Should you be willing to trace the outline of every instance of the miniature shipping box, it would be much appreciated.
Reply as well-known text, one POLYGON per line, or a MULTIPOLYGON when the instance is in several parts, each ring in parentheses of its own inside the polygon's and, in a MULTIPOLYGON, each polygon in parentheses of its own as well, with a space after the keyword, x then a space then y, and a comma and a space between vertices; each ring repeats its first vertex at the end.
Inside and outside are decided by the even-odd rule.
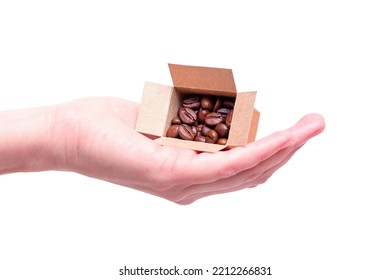
POLYGON ((198 151, 216 152, 220 150, 237 146, 242 146, 254 141, 256 136, 260 113, 254 107, 256 95, 256 91, 249 92, 237 93, 232 71, 231 69, 216 68, 170 64, 169 67, 173 82, 174 87, 148 82, 145 83, 136 128, 137 131, 147 136, 162 145, 166 145, 186 148, 198 151), (223 145, 198 142, 166 137, 166 131, 170 127, 172 118, 176 116, 184 98, 193 94, 219 96, 231 97, 235 98, 235 104, 227 144, 223 145))

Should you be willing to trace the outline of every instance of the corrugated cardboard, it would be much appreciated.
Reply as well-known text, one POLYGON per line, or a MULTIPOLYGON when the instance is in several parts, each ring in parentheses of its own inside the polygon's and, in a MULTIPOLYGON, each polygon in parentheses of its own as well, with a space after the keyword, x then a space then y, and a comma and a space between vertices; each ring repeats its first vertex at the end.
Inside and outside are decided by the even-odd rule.
POLYGON ((227 148, 244 145, 255 140, 260 114, 254 107, 256 95, 256 91, 241 93, 237 93, 232 71, 231 69, 205 67, 169 64, 169 66, 174 86, 161 85, 149 82, 145 82, 142 99, 136 127, 137 131, 144 134, 153 139, 159 144, 186 148, 200 151, 215 152, 227 148), (165 137, 166 132, 170 125, 171 119, 176 116, 182 101, 185 96, 194 93, 202 95, 211 95, 218 96, 235 97, 235 105, 227 145, 211 144, 165 137))

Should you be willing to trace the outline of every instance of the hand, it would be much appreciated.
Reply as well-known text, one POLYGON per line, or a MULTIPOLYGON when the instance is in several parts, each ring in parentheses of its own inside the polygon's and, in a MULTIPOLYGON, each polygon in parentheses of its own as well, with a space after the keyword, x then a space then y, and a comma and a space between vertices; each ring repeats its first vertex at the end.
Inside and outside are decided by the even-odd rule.
POLYGON ((87 98, 59 105, 54 109, 53 125, 50 133, 52 141, 50 148, 51 154, 55 155, 51 165, 48 169, 66 170, 71 171, 136 189, 147 193, 159 196, 179 204, 188 204, 206 196, 235 191, 256 186, 265 182, 272 174, 286 163, 309 139, 322 132, 325 125, 322 117, 314 114, 305 116, 294 126, 284 131, 279 131, 258 141, 251 143, 244 147, 237 147, 231 150, 214 153, 199 153, 191 150, 165 146, 161 146, 135 131, 135 126, 138 113, 139 105, 133 102, 114 98, 87 98))

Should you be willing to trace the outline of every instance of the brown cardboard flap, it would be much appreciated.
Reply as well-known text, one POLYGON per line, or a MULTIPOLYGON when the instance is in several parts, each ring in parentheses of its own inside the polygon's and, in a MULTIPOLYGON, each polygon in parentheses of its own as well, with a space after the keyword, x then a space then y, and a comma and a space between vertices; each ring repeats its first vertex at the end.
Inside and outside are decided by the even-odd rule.
POLYGON ((231 93, 228 95, 235 95, 236 91, 236 87, 234 81, 233 74, 231 69, 217 68, 206 67, 196 66, 190 66, 174 64, 169 64, 169 67, 171 74, 174 86, 180 90, 186 92, 209 93, 231 93))
POLYGON ((247 142, 250 143, 255 141, 256 139, 258 125, 260 116, 260 112, 258 110, 254 109, 253 113, 252 118, 249 135, 248 136, 247 142))
POLYGON ((150 135, 161 136, 165 134, 165 129, 167 120, 167 116, 170 110, 170 105, 172 97, 173 89, 171 86, 162 85, 154 83, 149 82, 145 82, 144 87, 141 104, 136 126, 136 131, 146 134, 150 135))
POLYGON ((193 150, 207 152, 216 152, 221 150, 225 148, 225 146, 223 145, 204 143, 197 142, 193 141, 188 141, 176 138, 160 137, 160 138, 153 140, 156 142, 162 145, 168 146, 172 146, 182 148, 192 149, 193 150))
POLYGON ((228 142, 228 146, 237 146, 246 145, 249 137, 253 139, 253 132, 251 132, 253 116, 254 112, 254 106, 256 95, 256 91, 251 92, 241 93, 237 94, 234 110, 232 122, 229 134, 228 142))

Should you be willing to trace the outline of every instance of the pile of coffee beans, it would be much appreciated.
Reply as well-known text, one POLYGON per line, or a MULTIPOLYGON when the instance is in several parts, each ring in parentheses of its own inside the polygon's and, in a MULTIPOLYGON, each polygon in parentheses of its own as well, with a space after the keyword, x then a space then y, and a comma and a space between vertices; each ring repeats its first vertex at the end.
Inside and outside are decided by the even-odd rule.
POLYGON ((208 143, 226 145, 228 137, 234 109, 235 100, 234 98, 205 95, 191 95, 184 97, 181 106, 178 111, 178 116, 176 116, 171 120, 171 124, 166 133, 166 137, 179 138, 185 140, 189 140, 208 143))

